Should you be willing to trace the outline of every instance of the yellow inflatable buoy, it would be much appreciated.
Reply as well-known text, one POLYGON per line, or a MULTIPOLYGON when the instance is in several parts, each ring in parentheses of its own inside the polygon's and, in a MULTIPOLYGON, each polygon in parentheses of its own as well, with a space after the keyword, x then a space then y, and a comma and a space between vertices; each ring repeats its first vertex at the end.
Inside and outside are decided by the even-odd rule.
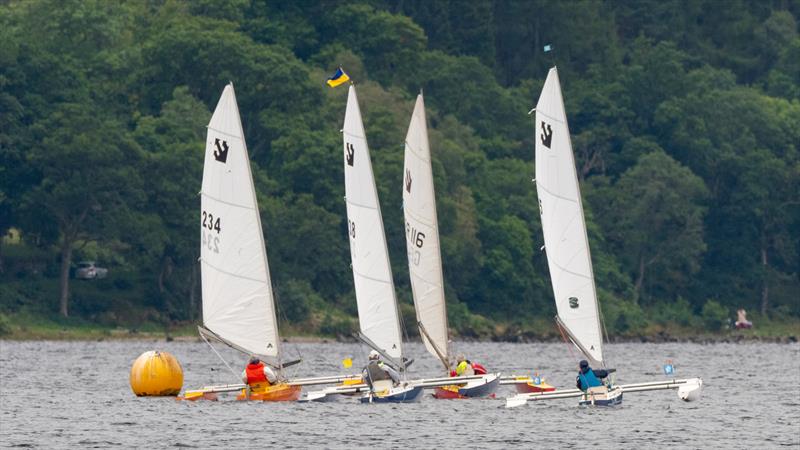
POLYGON ((168 352, 149 351, 140 355, 132 365, 130 373, 130 384, 133 391, 137 396, 176 396, 180 392, 183 382, 183 375, 181 366, 175 357, 168 352))

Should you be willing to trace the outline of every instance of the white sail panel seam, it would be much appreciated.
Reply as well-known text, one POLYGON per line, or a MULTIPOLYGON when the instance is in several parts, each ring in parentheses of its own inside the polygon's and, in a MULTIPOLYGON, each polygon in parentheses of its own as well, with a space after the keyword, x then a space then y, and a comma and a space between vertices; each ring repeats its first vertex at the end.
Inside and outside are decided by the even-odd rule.
POLYGON ((542 183, 537 182, 537 188, 540 187, 545 192, 554 197, 571 203, 578 204, 577 200, 572 199, 558 195, 549 190, 541 184, 542 183))
POLYGON ((251 281, 262 284, 268 284, 263 280, 261 280, 232 273, 221 269, 213 265, 206 260, 202 259, 200 260, 211 268, 221 273, 237 278, 246 280, 251 281))
POLYGON ((394 284, 388 280, 371 277, 358 272, 354 269, 353 272, 361 278, 381 283, 386 284, 394 284))
POLYGON ((256 211, 257 211, 257 209, 249 206, 246 206, 225 201, 214 197, 208 194, 201 192, 201 195, 208 199, 227 205, 247 210, 256 211))
POLYGON ((404 208, 410 218, 414 219, 414 220, 432 228, 433 228, 434 224, 435 223, 431 221, 427 221, 417 215, 416 216, 411 208, 404 208))
POLYGON ((563 124, 566 125, 566 122, 559 119, 551 116, 543 112, 538 111, 536 112, 540 112, 541 115, 557 123, 563 124))
POLYGON ((442 286, 442 285, 438 283, 433 281, 429 281, 429 280, 423 277, 416 272, 415 272, 411 274, 414 276, 431 286, 433 286, 432 288, 428 288, 424 294, 422 295, 426 298, 429 293, 439 290, 437 288, 443 287, 442 286))
POLYGON ((404 141, 407 148, 409 148, 412 154, 424 162, 428 162, 432 161, 431 158, 426 158, 419 152, 415 149, 415 147, 409 144, 408 141, 404 141))
POLYGON ((358 203, 348 200, 347 199, 347 204, 350 205, 364 209, 370 210, 379 211, 379 207, 374 207, 363 204, 358 203))
POLYGON ((213 131, 224 135, 237 140, 243 141, 243 138, 240 136, 226 132, 225 131, 210 127, 207 127, 208 129, 213 131))
MULTIPOLYGON (((359 135, 351 133, 347 131, 343 131, 342 133, 347 136, 349 136, 355 138, 362 139, 366 140, 366 139, 365 135, 359 135)), ((363 127, 363 122, 362 125, 363 127)))

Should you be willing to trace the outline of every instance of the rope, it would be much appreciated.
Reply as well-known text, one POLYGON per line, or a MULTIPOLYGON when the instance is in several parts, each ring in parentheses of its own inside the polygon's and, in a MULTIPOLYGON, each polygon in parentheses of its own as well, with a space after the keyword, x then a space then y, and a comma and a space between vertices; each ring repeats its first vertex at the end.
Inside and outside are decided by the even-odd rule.
MULTIPOLYGON (((280 306, 281 302, 279 293, 271 286, 273 294, 273 304, 276 311, 276 318, 280 318, 279 322, 274 325, 279 328, 280 328, 279 324, 282 320, 282 323, 286 324, 290 323, 284 309, 280 306)), ((297 359, 304 359, 297 345, 293 345, 295 346, 291 346, 292 351, 297 355, 297 359)), ((296 376, 299 367, 295 367, 292 372, 296 376)), ((282 360, 280 366, 281 374, 279 375, 283 376, 283 373, 282 360)), ((284 342, 281 342, 282 347, 284 342)))
MULTIPOLYGON (((600 304, 598 300, 597 305, 600 321, 602 325, 603 333, 605 337, 605 341, 606 343, 610 343, 610 342, 607 331, 603 313, 600 304)), ((607 358, 604 358, 603 362, 603 366, 606 367, 606 362, 607 358)))
POLYGON ((567 344, 570 355, 573 359, 577 359, 575 356, 574 351, 573 349, 574 345, 567 337, 564 333, 564 331, 562 327, 557 323, 557 328, 559 331, 565 343, 566 344, 567 344))
POLYGON ((238 380, 240 377, 221 355, 213 346, 207 339, 203 333, 199 333, 202 338, 209 346, 212 350, 231 372, 236 379, 238 380))

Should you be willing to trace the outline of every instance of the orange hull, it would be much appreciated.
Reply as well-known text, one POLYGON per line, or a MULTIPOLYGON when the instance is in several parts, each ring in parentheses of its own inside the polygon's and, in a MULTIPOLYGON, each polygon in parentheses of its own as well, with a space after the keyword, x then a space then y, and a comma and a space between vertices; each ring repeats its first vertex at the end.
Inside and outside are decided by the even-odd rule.
MULTIPOLYGON (((433 396, 438 399, 466 399, 471 397, 466 396, 459 394, 459 386, 446 386, 442 387, 435 387, 433 396)), ((489 395, 488 394, 487 398, 495 398, 496 395, 493 393, 489 395)))
POLYGON ((527 393, 546 392, 555 391, 556 389, 555 387, 550 385, 543 382, 537 385, 532 382, 521 384, 516 384, 515 386, 518 393, 527 393))
POLYGON ((237 396, 237 400, 266 401, 295 401, 299 399, 301 394, 302 388, 301 386, 295 386, 284 384, 277 384, 255 391, 251 391, 249 399, 246 396, 244 391, 237 396))

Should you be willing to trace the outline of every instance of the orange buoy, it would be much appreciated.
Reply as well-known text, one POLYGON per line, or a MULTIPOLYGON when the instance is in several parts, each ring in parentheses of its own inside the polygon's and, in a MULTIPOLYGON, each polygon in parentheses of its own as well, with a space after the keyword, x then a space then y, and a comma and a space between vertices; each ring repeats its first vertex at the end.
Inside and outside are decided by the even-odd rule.
POLYGON ((180 392, 183 382, 183 375, 181 366, 175 357, 168 352, 149 351, 140 355, 132 365, 130 373, 130 384, 133 391, 137 396, 176 396, 180 392))

